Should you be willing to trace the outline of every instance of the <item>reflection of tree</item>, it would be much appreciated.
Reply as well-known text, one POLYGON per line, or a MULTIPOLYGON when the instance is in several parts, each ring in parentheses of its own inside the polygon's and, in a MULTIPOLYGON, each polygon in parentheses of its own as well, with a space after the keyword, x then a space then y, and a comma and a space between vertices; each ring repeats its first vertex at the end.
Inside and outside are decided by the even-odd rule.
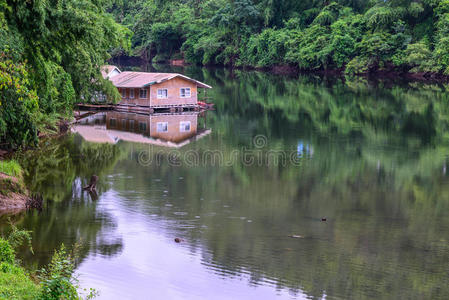
POLYGON ((107 255, 119 252, 122 246, 120 239, 111 237, 114 221, 97 208, 97 204, 79 191, 82 181, 87 181, 93 173, 106 175, 112 166, 122 175, 114 179, 116 192, 137 191, 139 195, 125 200, 142 213, 157 214, 172 222, 173 235, 185 238, 193 251, 201 254, 205 265, 227 276, 239 276, 243 272, 248 273, 253 284, 269 278, 280 288, 305 291, 310 297, 319 298, 325 294, 342 298, 417 298, 421 299, 448 298, 449 247, 446 235, 449 227, 449 182, 445 171, 449 149, 446 130, 448 124, 447 87, 410 84, 404 86, 385 86, 381 81, 376 88, 363 82, 328 81, 312 77, 289 79, 264 74, 188 68, 188 75, 213 85, 212 95, 218 112, 207 113, 207 126, 213 129, 211 136, 179 149, 181 155, 188 151, 221 151, 225 157, 230 157, 232 150, 253 149, 252 138, 258 133, 268 137, 267 149, 296 151, 299 140, 313 147, 313 157, 304 155, 299 166, 245 166, 239 159, 229 167, 207 165, 174 167, 167 164, 169 149, 157 149, 149 154, 165 157, 160 165, 143 166, 138 163, 139 153, 149 147, 130 143, 115 145, 93 145, 71 137, 43 147, 42 163, 29 160, 28 182, 48 195, 60 193, 52 207, 41 216, 34 215, 23 219, 24 228, 35 228, 35 248, 39 251, 52 251, 65 236, 64 243, 71 244, 81 237, 86 243, 85 254, 89 250, 107 255), (166 208, 162 190, 167 190, 173 209, 166 208), (291 234, 303 235, 304 239, 290 239, 291 234), (188 215, 175 215, 173 211, 186 212, 188 215), (322 216, 327 216, 328 222, 320 222, 322 216), (131 159, 120 159, 126 154, 131 159), (182 226, 185 220, 191 226, 182 226))
POLYGON ((72 185, 72 192, 59 202, 55 203, 49 203, 47 208, 41 213, 34 212, 33 214, 20 219, 19 223, 21 227, 32 229, 34 256, 30 257, 29 251, 25 251, 21 257, 24 257, 26 262, 33 261, 36 267, 47 264, 53 251, 58 248, 62 242, 69 247, 77 243, 81 243, 79 258, 79 263, 90 253, 105 255, 110 256, 120 253, 123 246, 121 237, 114 237, 113 233, 116 226, 114 219, 109 214, 97 209, 98 202, 91 200, 87 192, 82 191, 81 182, 78 178, 72 185))
MULTIPOLYGON (((45 200, 61 201, 71 194, 72 190, 72 184, 76 178, 80 178, 86 184, 93 174, 100 176, 115 165, 120 156, 120 148, 115 145, 105 144, 98 144, 85 142, 78 136, 72 135, 59 138, 56 140, 49 140, 43 143, 38 151, 30 151, 25 153, 20 159, 23 166, 26 171, 25 179, 29 188, 34 192, 38 192, 43 194, 45 200)), ((99 185, 99 191, 106 190, 105 182, 100 180, 99 185)))
POLYGON ((33 244, 36 254, 33 258, 37 258, 39 266, 47 262, 53 251, 59 247, 61 242, 70 247, 77 242, 82 242, 80 258, 84 258, 89 252, 111 255, 121 251, 122 246, 121 239, 112 239, 102 232, 110 233, 115 225, 110 216, 97 210, 97 202, 92 200, 88 193, 81 190, 93 174, 99 175, 100 179, 96 189, 100 195, 109 188, 103 175, 112 169, 122 154, 118 145, 86 143, 79 136, 71 135, 44 142, 38 150, 27 152, 20 158, 26 172, 25 178, 31 190, 42 194, 48 205, 40 215, 36 212, 21 219, 22 226, 33 229, 33 244))
POLYGON ((205 166, 189 167, 174 167, 167 165, 139 167, 135 161, 121 161, 119 166, 135 179, 117 184, 116 189, 145 191, 141 199, 151 199, 151 205, 141 202, 138 206, 152 214, 157 207, 164 219, 180 219, 164 208, 164 200, 160 196, 160 182, 165 183, 175 210, 201 216, 194 229, 174 228, 178 235, 188 237, 193 252, 202 251, 204 264, 230 276, 238 276, 242 272, 249 272, 253 283, 269 277, 280 287, 303 290, 310 296, 320 299, 324 294, 345 298, 448 298, 449 292, 447 287, 449 250, 445 228, 449 228, 449 182, 443 170, 449 148, 447 142, 447 94, 445 86, 429 86, 410 84, 404 87, 382 87, 382 81, 376 89, 363 82, 324 82, 315 78, 285 79, 264 74, 239 72, 233 74, 239 80, 230 80, 226 70, 204 71, 205 81, 214 86, 213 95, 218 113, 208 113, 208 124, 215 132, 208 138, 179 151, 221 150, 226 157, 232 150, 250 147, 253 135, 262 134, 267 135, 269 149, 295 150, 299 139, 314 146, 314 158, 304 158, 299 166, 246 167, 238 161, 230 167, 205 166), (290 239, 289 234, 303 234, 305 239, 290 239), (327 216, 328 222, 320 222, 321 216, 327 216))

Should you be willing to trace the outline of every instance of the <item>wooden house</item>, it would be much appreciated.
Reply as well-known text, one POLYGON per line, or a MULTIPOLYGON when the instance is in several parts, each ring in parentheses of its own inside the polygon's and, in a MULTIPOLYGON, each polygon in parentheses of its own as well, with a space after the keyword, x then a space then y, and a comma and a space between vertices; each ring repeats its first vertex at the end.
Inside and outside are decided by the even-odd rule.
POLYGON ((128 106, 140 106, 158 109, 159 108, 183 107, 185 108, 198 106, 198 88, 209 89, 211 86, 181 74, 173 73, 124 72, 122 72, 112 66, 108 66, 103 74, 104 77, 109 79, 118 89, 122 97, 122 101, 118 104, 128 106), (113 72, 106 75, 108 71, 113 72))

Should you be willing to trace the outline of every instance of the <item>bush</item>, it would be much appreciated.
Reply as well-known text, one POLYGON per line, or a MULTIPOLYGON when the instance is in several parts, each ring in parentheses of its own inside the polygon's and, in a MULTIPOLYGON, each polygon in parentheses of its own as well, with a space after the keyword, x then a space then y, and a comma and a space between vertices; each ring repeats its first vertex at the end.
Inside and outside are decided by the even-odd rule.
POLYGON ((404 61, 411 67, 412 67, 411 71, 416 72, 421 72, 432 71, 433 63, 431 59, 432 53, 426 44, 419 42, 420 43, 409 44, 405 52, 405 57, 404 61))
POLYGON ((26 64, 15 63, 3 54, 0 54, 0 140, 9 144, 12 149, 27 144, 33 144, 37 143, 37 130, 35 124, 36 117, 38 113, 38 98, 36 92, 31 86, 26 64))
POLYGON ((10 176, 17 177, 22 177, 22 172, 23 172, 22 168, 19 163, 15 160, 10 160, 6 161, 0 161, 0 172, 2 172, 10 176))
POLYGON ((240 64, 249 65, 259 67, 265 67, 280 63, 282 63, 285 55, 287 51, 286 44, 289 39, 289 30, 284 29, 282 30, 266 29, 260 34, 251 37, 243 50, 240 64))
MULTIPOLYGON (((75 264, 76 246, 75 249, 75 255, 68 252, 63 244, 60 249, 55 252, 50 263, 47 268, 42 270, 40 275, 42 289, 40 299, 45 300, 74 299, 78 299, 82 298, 78 294, 77 289, 79 288, 78 281, 73 275, 75 264)), ((91 289, 87 299, 93 298, 97 295, 96 291, 91 289)))
POLYGON ((346 66, 345 73, 348 75, 352 75, 363 74, 367 72, 368 70, 369 60, 366 58, 360 57, 358 56, 351 60, 346 66))
POLYGON ((5 240, 1 238, 0 239, 0 263, 14 264, 15 258, 14 251, 10 244, 5 240))
POLYGON ((0 238, 0 299, 38 299, 39 293, 40 291, 39 286, 32 281, 26 271, 22 268, 16 265, 13 245, 8 241, 11 239, 16 240, 13 235, 22 234, 29 235, 29 232, 18 230, 14 227, 13 232, 7 240, 0 238))

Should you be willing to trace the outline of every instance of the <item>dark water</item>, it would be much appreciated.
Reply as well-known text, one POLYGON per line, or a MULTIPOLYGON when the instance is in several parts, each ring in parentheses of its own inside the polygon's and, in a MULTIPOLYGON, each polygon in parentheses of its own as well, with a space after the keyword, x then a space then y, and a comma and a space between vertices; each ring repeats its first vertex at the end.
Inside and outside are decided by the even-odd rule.
POLYGON ((27 179, 33 190, 41 192, 47 202, 44 211, 22 214, 13 218, 19 226, 33 231, 34 256, 24 251, 21 255, 28 267, 36 268, 47 263, 53 251, 62 243, 69 245, 81 240, 83 244, 78 269, 82 286, 100 290, 100 299, 432 299, 449 299, 449 181, 447 171, 448 156, 449 86, 414 83, 371 81, 353 81, 305 76, 290 78, 259 73, 188 68, 176 70, 214 86, 210 93, 216 109, 205 114, 163 115, 158 119, 142 116, 112 113, 93 116, 75 129, 79 133, 44 143, 41 150, 26 154, 22 159, 28 170, 27 179), (99 175, 98 198, 81 190, 93 173, 99 175), (167 123, 167 132, 157 131, 157 123, 167 123), (174 237, 183 238, 183 243, 174 243, 174 237))

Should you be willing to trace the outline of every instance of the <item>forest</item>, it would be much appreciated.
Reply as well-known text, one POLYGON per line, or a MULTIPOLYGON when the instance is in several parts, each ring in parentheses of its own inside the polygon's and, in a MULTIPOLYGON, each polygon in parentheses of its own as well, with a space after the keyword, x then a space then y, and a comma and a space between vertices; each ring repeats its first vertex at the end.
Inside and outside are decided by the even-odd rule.
POLYGON ((133 32, 132 43, 132 54, 142 56, 155 62, 171 59, 184 59, 191 64, 265 68, 282 65, 292 66, 305 71, 318 70, 339 70, 351 75, 378 71, 425 72, 449 74, 449 0, 306 0, 302 1, 290 0, 138 0, 131 1, 113 0, 107 10, 113 14, 118 22, 124 25, 133 32))
POLYGON ((100 92, 107 94, 112 99, 118 99, 119 95, 110 82, 103 79, 98 69, 110 56, 110 50, 116 48, 127 49, 128 29, 116 23, 104 9, 106 2, 99 0, 94 1, 88 0, 74 1, 70 0, 25 1, 0 0, 0 142, 3 148, 15 149, 21 146, 35 144, 39 134, 53 129, 58 120, 72 114, 74 103, 89 100, 100 92))
POLYGON ((0 0, 0 148, 16 149, 23 146, 36 144, 38 136, 55 129, 58 122, 71 115, 75 103, 94 100, 100 93, 108 95, 112 101, 120 99, 116 89, 99 75, 99 67, 114 56, 137 56, 156 63, 179 58, 192 65, 262 68, 286 67, 304 71, 337 71, 349 75, 383 72, 389 72, 449 75, 449 0, 337 0, 333 1, 317 0, 132 0, 66 0, 24 1, 0 0))

